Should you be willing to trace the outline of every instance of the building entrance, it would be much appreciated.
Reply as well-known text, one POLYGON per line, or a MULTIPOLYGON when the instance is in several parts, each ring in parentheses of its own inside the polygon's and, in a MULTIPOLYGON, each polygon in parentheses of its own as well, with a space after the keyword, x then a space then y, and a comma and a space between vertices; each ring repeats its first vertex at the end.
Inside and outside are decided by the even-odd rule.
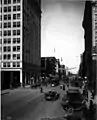
POLYGON ((12 87, 13 88, 20 86, 20 71, 2 71, 1 74, 1 81, 2 79, 1 84, 1 89, 8 89, 12 87))

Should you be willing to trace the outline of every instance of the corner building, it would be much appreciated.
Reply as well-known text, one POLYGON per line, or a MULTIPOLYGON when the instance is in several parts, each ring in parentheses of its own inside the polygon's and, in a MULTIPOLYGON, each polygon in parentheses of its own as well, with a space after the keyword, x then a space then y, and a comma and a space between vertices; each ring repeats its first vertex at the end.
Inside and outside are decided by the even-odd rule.
POLYGON ((83 54, 83 66, 84 76, 87 76, 89 80, 89 88, 91 89, 95 89, 96 91, 97 85, 97 1, 96 1, 90 0, 92 1, 86 1, 85 6, 84 17, 83 22, 83 26, 85 33, 84 37, 85 39, 85 50, 83 54))
POLYGON ((31 77, 34 77, 36 81, 40 75, 40 71, 41 61, 40 57, 41 55, 41 42, 40 38, 41 22, 41 4, 40 0, 1 0, 0 9, 0 49, 1 69, 1 89, 6 89, 12 87, 16 87, 20 85, 20 83, 24 85, 29 84, 30 84, 31 77))

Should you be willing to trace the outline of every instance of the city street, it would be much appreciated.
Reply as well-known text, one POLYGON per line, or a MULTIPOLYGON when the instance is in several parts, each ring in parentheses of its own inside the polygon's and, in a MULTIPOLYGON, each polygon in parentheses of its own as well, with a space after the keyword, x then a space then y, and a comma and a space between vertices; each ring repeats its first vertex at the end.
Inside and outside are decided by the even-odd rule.
MULTIPOLYGON (((2 95, 2 103, 1 107, 2 111, 1 111, 2 116, 2 120, 12 119, 13 120, 41 120, 41 118, 46 118, 63 117, 64 115, 64 111, 63 111, 60 103, 60 99, 59 99, 55 101, 45 101, 44 97, 44 93, 40 93, 40 89, 39 88, 37 89, 32 89, 28 87, 29 88, 20 88, 12 90, 9 94, 2 95)), ((60 91, 59 85, 58 87, 52 87, 52 88, 61 93, 61 98, 64 93, 64 91, 63 93, 61 89, 60 91)), ((51 89, 51 87, 49 85, 46 89, 46 87, 43 87, 45 93, 46 92, 50 89, 51 89)))

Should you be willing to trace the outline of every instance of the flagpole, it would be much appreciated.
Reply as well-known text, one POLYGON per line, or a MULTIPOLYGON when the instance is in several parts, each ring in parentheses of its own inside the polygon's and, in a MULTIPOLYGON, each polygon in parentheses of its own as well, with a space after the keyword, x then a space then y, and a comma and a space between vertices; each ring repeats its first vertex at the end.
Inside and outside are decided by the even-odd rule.
POLYGON ((56 58, 55 53, 55 47, 54 50, 54 55, 56 58))

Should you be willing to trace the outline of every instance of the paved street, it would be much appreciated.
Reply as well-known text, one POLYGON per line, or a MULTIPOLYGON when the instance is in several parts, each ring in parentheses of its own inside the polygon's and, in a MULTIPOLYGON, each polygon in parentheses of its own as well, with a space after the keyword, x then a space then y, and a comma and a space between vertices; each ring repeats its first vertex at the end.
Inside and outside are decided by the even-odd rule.
MULTIPOLYGON (((63 111, 62 107, 60 103, 61 103, 61 99, 66 92, 61 89, 60 90, 60 86, 55 87, 51 87, 50 85, 46 87, 43 87, 43 91, 44 93, 40 93, 40 89, 39 88, 35 89, 31 89, 30 87, 23 88, 21 87, 17 89, 11 90, 10 90, 8 94, 3 94, 1 100, 1 110, 2 120, 46 120, 42 118, 53 118, 52 120, 55 118, 58 118, 54 120, 66 120, 62 118, 66 115, 65 111, 63 111), (44 94, 46 92, 50 90, 51 89, 53 89, 60 93, 60 98, 58 100, 54 101, 46 101, 44 97, 44 94)), ((82 114, 83 113, 79 112, 75 114, 77 115, 75 116, 81 116, 82 118, 82 114)), ((85 120, 83 117, 82 120, 85 120)), ((67 85, 66 88, 67 89, 68 89, 67 85)), ((70 86, 69 86, 70 88, 72 87, 70 86)), ((63 84, 65 83, 60 83, 63 84)))
MULTIPOLYGON (((50 117, 48 118, 55 117, 60 117, 64 116, 64 111, 63 111, 61 106, 60 103, 60 99, 56 101, 53 102, 49 101, 45 101, 44 96, 44 94, 39 92, 41 91, 38 89, 22 88, 18 88, 20 89, 11 90, 9 94, 2 95, 2 103, 1 107, 2 111, 1 111, 2 116, 2 120, 10 119, 15 120, 41 120, 41 118, 50 117)), ((63 91, 62 93, 59 87, 54 87, 51 89, 54 89, 61 93, 61 97, 64 93, 63 91)), ((50 89, 52 88, 49 85, 46 89, 46 87, 42 88, 44 89, 44 92, 46 92, 50 89)))

